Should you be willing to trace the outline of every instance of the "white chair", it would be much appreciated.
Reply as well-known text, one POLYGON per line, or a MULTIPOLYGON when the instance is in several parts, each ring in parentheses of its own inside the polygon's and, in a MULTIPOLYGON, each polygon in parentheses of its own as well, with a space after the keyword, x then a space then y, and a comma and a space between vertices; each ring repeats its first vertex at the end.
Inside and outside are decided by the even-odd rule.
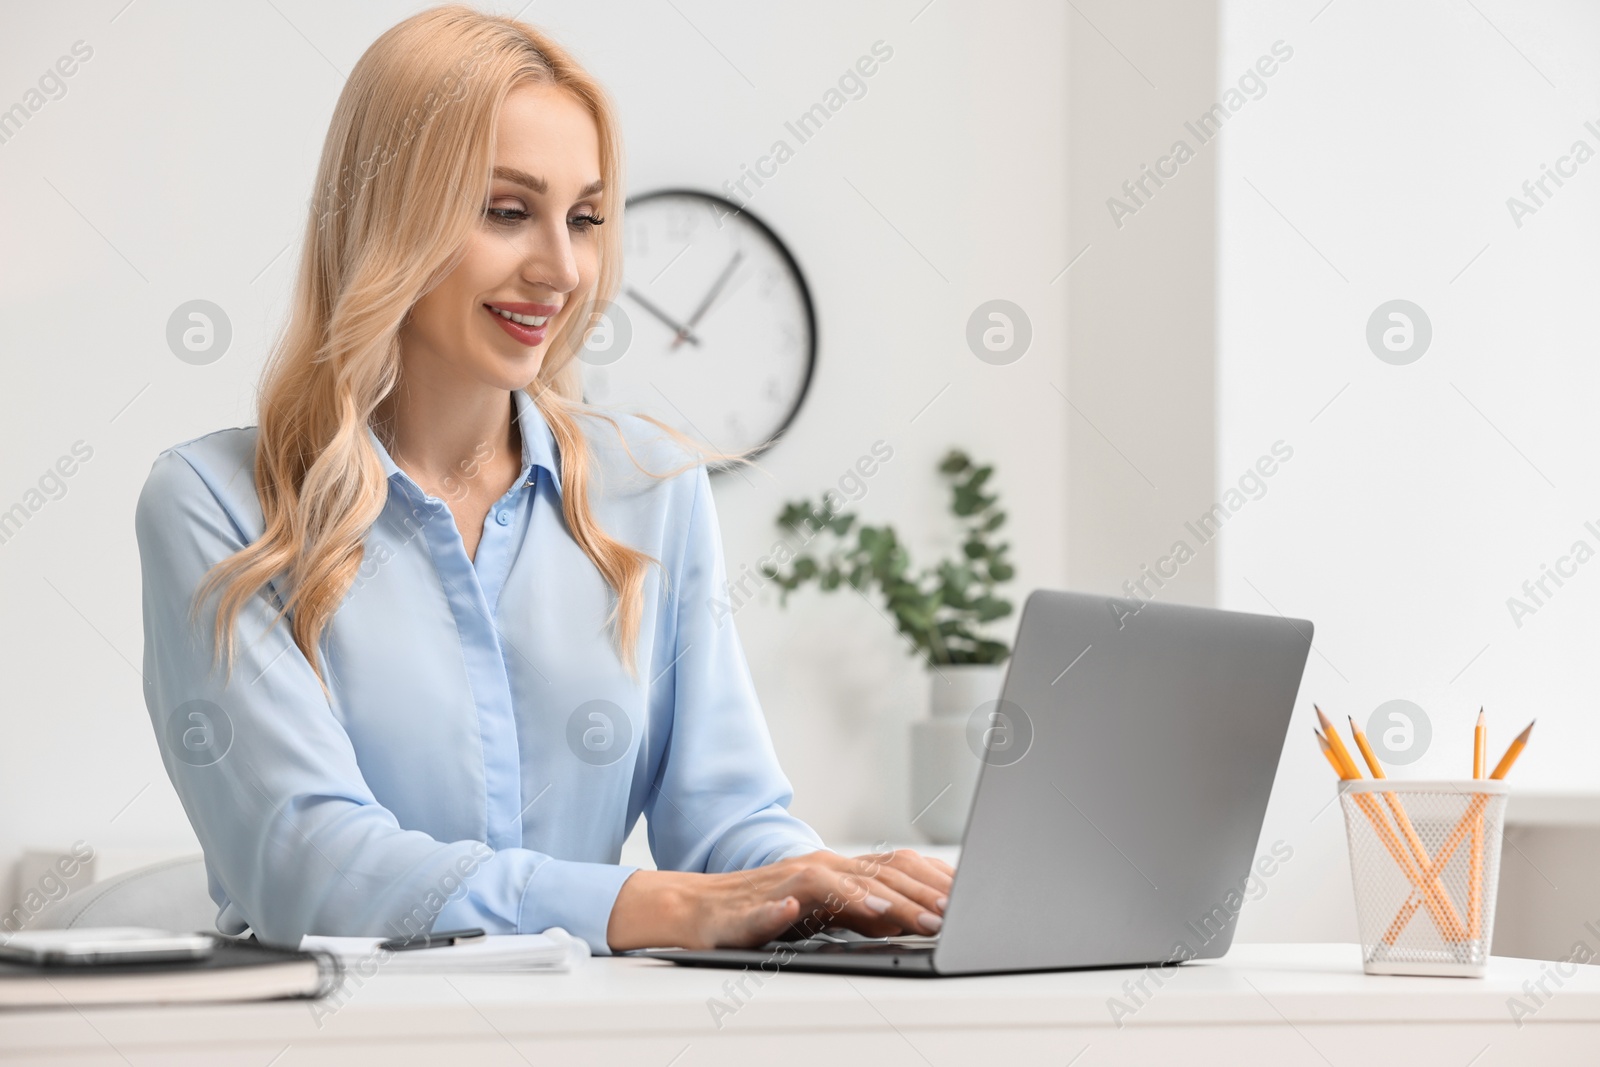
POLYGON ((27 926, 31 929, 66 929, 80 927, 139 926, 183 932, 199 931, 214 932, 218 907, 210 897, 203 855, 196 854, 144 866, 91 884, 72 893, 41 911, 27 926))

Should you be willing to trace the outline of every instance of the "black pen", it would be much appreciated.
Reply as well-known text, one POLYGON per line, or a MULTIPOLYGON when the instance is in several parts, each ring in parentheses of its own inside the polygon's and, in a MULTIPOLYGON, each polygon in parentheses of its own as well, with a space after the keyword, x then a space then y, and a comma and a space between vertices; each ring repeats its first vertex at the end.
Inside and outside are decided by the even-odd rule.
POLYGON ((423 934, 415 937, 390 939, 380 943, 379 948, 390 951, 402 951, 435 947, 443 947, 483 939, 488 935, 481 927, 423 934))

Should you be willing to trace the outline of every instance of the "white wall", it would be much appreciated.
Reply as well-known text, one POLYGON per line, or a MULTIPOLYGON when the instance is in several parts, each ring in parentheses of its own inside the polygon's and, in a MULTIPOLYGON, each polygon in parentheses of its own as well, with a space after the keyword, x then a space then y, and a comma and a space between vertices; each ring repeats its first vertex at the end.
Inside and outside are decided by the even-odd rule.
POLYGON ((1309 617, 1319 628, 1264 836, 1293 842, 1297 857, 1241 923, 1241 938, 1349 939, 1355 935, 1344 836, 1328 770, 1311 744, 1312 702, 1363 722, 1382 701, 1413 700, 1432 721, 1432 746, 1399 774, 1459 777, 1470 772, 1470 727, 1481 704, 1490 714, 1493 755, 1534 715, 1540 726, 1512 784, 1520 790, 1597 790, 1595 612, 1600 606, 1600 562, 1585 566, 1519 628, 1506 603, 1581 538, 1600 550, 1585 521, 1600 519, 1600 469, 1592 459, 1600 375, 1593 330, 1600 161, 1590 161, 1518 228, 1505 202, 1580 139, 1600 150, 1585 120, 1600 119, 1600 8, 1573 0, 1479 0, 1474 4, 1233 0, 1225 5, 1221 76, 1228 82, 1281 38, 1295 50, 1262 97, 1230 121, 1221 139, 1217 483, 1227 485, 1278 438, 1295 448, 1264 496, 1225 528, 1219 575, 1220 606, 1309 617), (1432 346, 1409 366, 1380 362, 1364 340, 1369 314, 1396 297, 1417 303, 1433 322, 1432 346))
POLYGON ((1214 147, 1201 149, 1159 185, 1145 175, 1170 149, 1185 120, 1215 103, 1218 5, 1214 0, 1145 0, 1137 4, 1077 4, 1070 17, 1069 238, 1072 265, 1059 283, 1069 291, 1069 578, 1074 589, 1129 597, 1125 583, 1137 582, 1164 601, 1210 605, 1215 601, 1216 547, 1203 548, 1158 588, 1146 576, 1170 551, 1185 522, 1212 506, 1214 495, 1214 310, 1216 287, 1215 204, 1217 154, 1214 147))
MULTIPOLYGON (((0 150, 0 322, 4 322, 0 510, 11 506, 80 439, 94 454, 0 551, 0 669, 7 681, 0 797, 0 870, 29 845, 59 846, 80 838, 101 849, 191 847, 192 837, 159 760, 140 693, 141 618, 132 506, 159 449, 222 426, 250 424, 257 371, 283 315, 307 193, 341 78, 373 37, 421 5, 403 3, 139 4, 39 5, 7 13, 0 41, 0 109, 22 99, 27 86, 81 39, 94 53, 0 150), (210 367, 181 364, 162 339, 171 309, 200 296, 226 308, 235 330, 231 351, 210 367)), ((823 347, 811 398, 789 437, 764 461, 772 479, 720 480, 717 491, 730 567, 763 555, 777 534, 771 520, 785 500, 822 491, 880 437, 896 450, 860 506, 870 519, 895 521, 921 551, 949 547, 933 462, 952 444, 993 462, 1011 516, 1019 590, 1064 583, 1067 408, 1049 383, 1065 382, 1065 295, 1053 282, 1065 263, 1066 16, 1058 4, 1032 0, 997 7, 968 0, 756 5, 720 0, 581 2, 538 3, 528 14, 574 49, 612 90, 624 117, 633 190, 680 184, 714 189, 766 150, 786 119, 806 109, 880 38, 895 56, 750 205, 789 242, 815 290, 823 347), (962 340, 969 312, 995 296, 1022 304, 1033 322, 1032 350, 1010 367, 979 363, 962 340)), ((794 810, 836 841, 908 835, 905 722, 926 703, 926 683, 884 619, 857 597, 804 594, 782 612, 769 595, 737 617, 785 766, 798 790, 794 810)))

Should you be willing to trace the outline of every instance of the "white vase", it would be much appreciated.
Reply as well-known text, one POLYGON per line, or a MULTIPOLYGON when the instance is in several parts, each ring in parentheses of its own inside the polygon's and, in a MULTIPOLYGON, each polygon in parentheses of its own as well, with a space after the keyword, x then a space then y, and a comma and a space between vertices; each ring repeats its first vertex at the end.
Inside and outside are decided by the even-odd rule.
POLYGON ((981 763, 979 751, 975 751, 969 739, 969 723, 980 706, 999 699, 1004 665, 941 666, 928 672, 930 686, 929 717, 911 724, 911 816, 916 830, 934 844, 959 844, 969 815, 981 763))

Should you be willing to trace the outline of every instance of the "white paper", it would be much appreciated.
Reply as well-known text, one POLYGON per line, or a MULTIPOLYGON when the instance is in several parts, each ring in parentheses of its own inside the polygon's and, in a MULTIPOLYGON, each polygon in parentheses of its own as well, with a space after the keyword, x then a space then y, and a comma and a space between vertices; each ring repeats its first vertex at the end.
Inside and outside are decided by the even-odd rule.
POLYGON ((468 973, 565 972, 590 955, 588 944, 558 927, 537 934, 497 935, 453 945, 397 951, 379 949, 384 938, 342 937, 307 935, 302 940, 300 950, 330 952, 340 957, 347 967, 362 965, 399 973, 455 974, 468 973))

